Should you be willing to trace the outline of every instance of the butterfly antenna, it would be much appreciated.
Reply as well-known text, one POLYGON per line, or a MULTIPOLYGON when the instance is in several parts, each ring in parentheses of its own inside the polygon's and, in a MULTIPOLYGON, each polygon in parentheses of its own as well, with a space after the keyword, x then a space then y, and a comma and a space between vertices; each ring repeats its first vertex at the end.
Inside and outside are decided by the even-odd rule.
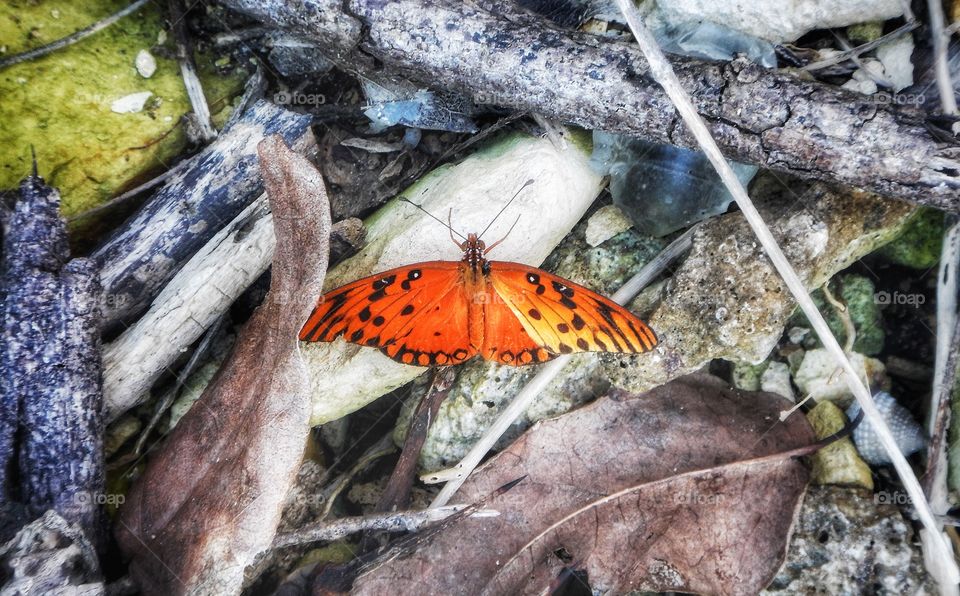
POLYGON ((405 197, 399 197, 399 200, 410 204, 421 210, 424 213, 450 230, 451 234, 455 234, 460 237, 466 242, 467 238, 464 235, 453 229, 451 225, 442 221, 419 205, 411 201, 405 197))
POLYGON ((499 240, 495 242, 488 247, 484 250, 484 254, 488 253, 494 248, 501 243, 507 238, 514 228, 519 221, 520 217, 519 215, 514 223, 503 237, 499 240))
POLYGON ((485 234, 493 224, 499 217, 507 208, 520 193, 523 189, 530 185, 534 183, 534 179, 529 179, 520 187, 514 195, 504 206, 491 221, 483 231, 477 238, 482 238, 483 234, 485 234))

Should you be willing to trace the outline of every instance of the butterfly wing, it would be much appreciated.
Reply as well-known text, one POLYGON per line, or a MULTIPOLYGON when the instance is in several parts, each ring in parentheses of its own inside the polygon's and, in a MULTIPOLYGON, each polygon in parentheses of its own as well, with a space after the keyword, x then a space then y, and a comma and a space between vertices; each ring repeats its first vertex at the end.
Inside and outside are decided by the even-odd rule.
POLYGON ((558 354, 545 348, 543 344, 537 342, 524 327, 516 314, 499 296, 494 289, 488 293, 484 308, 484 343, 481 349, 481 355, 487 360, 515 366, 545 362, 554 358, 558 354))
MULTIPOLYGON (((659 342, 652 330, 637 317, 618 304, 584 287, 541 270, 516 263, 490 262, 489 280, 502 303, 509 308, 533 343, 555 354, 590 351, 642 353, 650 350, 659 342)), ((501 337, 484 337, 483 354, 498 341, 501 337)))
POLYGON ((458 262, 434 261, 392 269, 356 281, 331 291, 321 297, 316 307, 301 330, 299 337, 304 341, 331 341, 341 336, 347 341, 361 345, 380 348, 387 356, 399 362, 422 366, 456 364, 467 360, 476 353, 470 344, 468 324, 468 303, 458 262))

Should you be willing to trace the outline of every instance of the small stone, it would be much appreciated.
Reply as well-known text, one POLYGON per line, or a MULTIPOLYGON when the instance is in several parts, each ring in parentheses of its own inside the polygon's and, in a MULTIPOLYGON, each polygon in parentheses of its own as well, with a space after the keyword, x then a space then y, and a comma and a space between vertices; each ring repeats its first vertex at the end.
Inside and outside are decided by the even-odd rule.
POLYGON ((809 335, 811 330, 805 327, 793 326, 788 331, 788 337, 791 343, 798 345, 801 345, 805 338, 809 335))
MULTIPOLYGON (((849 437, 845 437, 821 449, 812 456, 811 483, 823 485, 830 484, 873 489, 872 473, 869 467, 861 458, 849 437)), ((842 411, 831 402, 822 401, 807 414, 807 418, 814 430, 818 439, 823 439, 841 430, 847 422, 842 411)))
MULTIPOLYGON (((806 352, 798 370, 794 376, 794 381, 804 396, 810 395, 816 401, 832 401, 842 405, 850 403, 853 397, 844 379, 844 373, 832 355, 823 348, 818 348, 806 352)), ((854 352, 849 355, 854 368, 868 387, 885 387, 889 384, 883 363, 873 358, 854 352)))
MULTIPOLYGON (((914 419, 909 410, 898 404, 892 395, 884 391, 874 393, 874 400, 882 417, 887 424, 897 444, 905 457, 925 448, 928 442, 924 430, 914 419)), ((866 417, 853 432, 853 440, 863 459, 872 464, 877 465, 889 464, 891 460, 879 439, 870 421, 866 417)), ((848 418, 853 419, 860 411, 860 404, 854 402, 847 411, 848 418)))
POLYGON ((749 391, 756 391, 760 390, 762 374, 769 364, 765 361, 758 364, 754 364, 739 362, 735 364, 732 373, 732 381, 735 387, 742 390, 749 391))
POLYGON ((883 21, 872 21, 870 22, 860 23, 852 25, 847 28, 847 35, 851 42, 861 44, 876 40, 883 35, 883 21))
POLYGON ((795 395, 790 380, 790 371, 789 366, 785 363, 777 361, 772 361, 766 368, 760 378, 760 388, 764 391, 778 394, 792 401, 796 401, 795 395))
POLYGON ((882 63, 886 78, 894 86, 894 92, 899 92, 913 84, 913 64, 911 60, 914 48, 913 37, 908 34, 878 46, 876 53, 877 59, 882 63))
POLYGON ((599 209, 588 219, 585 236, 587 244, 592 247, 596 247, 611 238, 629 229, 632 225, 631 220, 615 205, 608 205, 599 209))
POLYGON ((144 91, 142 92, 134 93, 120 98, 112 102, 111 107, 111 111, 117 113, 137 113, 143 110, 144 106, 149 98, 153 95, 151 91, 144 91))
POLYGON ((105 434, 103 447, 105 456, 109 457, 116 453, 128 440, 139 433, 142 426, 141 421, 137 418, 130 415, 126 415, 110 425, 105 434))
POLYGON ((156 71, 157 67, 156 60, 150 52, 142 48, 137 54, 135 60, 135 66, 139 74, 144 78, 150 78, 156 71))

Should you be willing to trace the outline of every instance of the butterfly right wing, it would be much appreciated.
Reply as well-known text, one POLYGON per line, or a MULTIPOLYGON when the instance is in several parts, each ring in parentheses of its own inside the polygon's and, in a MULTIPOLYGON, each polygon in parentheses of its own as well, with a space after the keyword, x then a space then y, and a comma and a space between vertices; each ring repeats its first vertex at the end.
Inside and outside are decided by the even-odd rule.
POLYGON ((459 262, 435 261, 400 267, 361 279, 331 291, 321 297, 299 335, 301 341, 331 341, 341 336, 347 341, 361 345, 380 348, 387 356, 401 363, 423 366, 457 364, 476 354, 470 343, 468 324, 468 305, 459 262))

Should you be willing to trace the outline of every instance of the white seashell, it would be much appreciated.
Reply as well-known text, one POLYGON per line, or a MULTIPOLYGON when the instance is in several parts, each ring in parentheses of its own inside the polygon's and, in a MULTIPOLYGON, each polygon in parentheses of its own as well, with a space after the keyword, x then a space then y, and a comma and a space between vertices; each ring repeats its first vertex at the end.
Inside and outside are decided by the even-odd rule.
POLYGON ((119 98, 111 103, 111 111, 118 113, 136 113, 142 111, 146 102, 153 94, 148 90, 143 92, 135 93, 119 98))
MULTIPOLYGON (((889 427, 898 446, 903 454, 907 456, 926 447, 928 441, 924 430, 914 419, 907 409, 899 405, 889 393, 881 391, 874 394, 874 401, 883 418, 889 427)), ((890 464, 890 459, 868 419, 864 419, 852 433, 852 438, 862 458, 869 463, 875 465, 890 464)), ((860 413, 860 403, 854 402, 846 412, 849 419, 852 419, 860 413)))

